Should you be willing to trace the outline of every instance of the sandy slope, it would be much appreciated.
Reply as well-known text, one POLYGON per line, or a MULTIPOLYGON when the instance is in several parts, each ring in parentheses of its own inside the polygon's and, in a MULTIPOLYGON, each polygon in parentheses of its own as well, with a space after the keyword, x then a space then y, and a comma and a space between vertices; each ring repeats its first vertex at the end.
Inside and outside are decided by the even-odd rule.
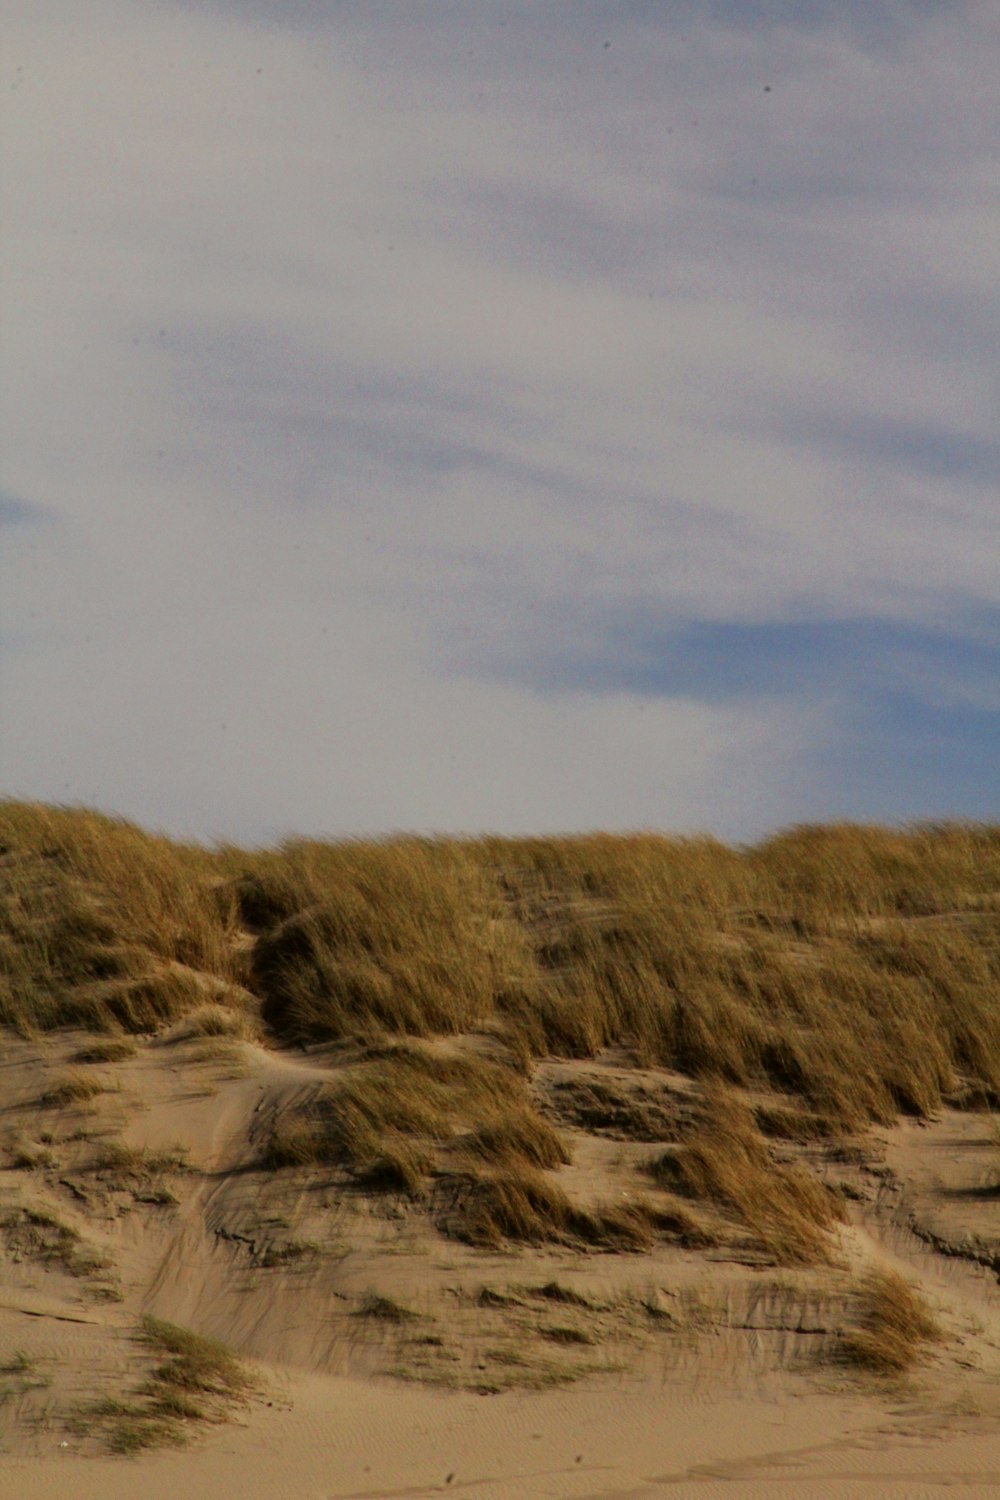
MULTIPOLYGON (((0 1120, 8 1153, 0 1184, 8 1247, 0 1265, 0 1498, 28 1500, 190 1497, 315 1500, 453 1493, 507 1500, 514 1497, 853 1496, 992 1495, 1000 1486, 1000 1220, 995 1142, 984 1116, 949 1113, 930 1125, 906 1124, 870 1143, 867 1156, 821 1167, 850 1193, 851 1212, 833 1268, 780 1273, 733 1249, 698 1252, 665 1245, 649 1255, 586 1255, 561 1248, 489 1254, 440 1238, 425 1215, 398 1202, 348 1196, 324 1173, 264 1174, 254 1168, 268 1117, 329 1072, 326 1059, 190 1038, 141 1045, 133 1058, 89 1070, 108 1090, 78 1103, 40 1105, 81 1038, 64 1037, 38 1046, 11 1042, 0 1064, 0 1120), (152 1355, 133 1336, 143 1311, 222 1339, 260 1364, 261 1392, 225 1425, 195 1427, 188 1447, 122 1459, 102 1457, 92 1437, 66 1429, 65 1413, 96 1396, 134 1391, 149 1370, 152 1355), (921 1288, 946 1332, 926 1366, 904 1383, 884 1387, 850 1376, 828 1359, 851 1284, 868 1264, 892 1265, 921 1288), (144 1177, 94 1168, 95 1151, 110 1142, 158 1151, 184 1145, 195 1170, 144 1177), (393 1296, 415 1315, 398 1324, 362 1316, 369 1295, 393 1296), (554 1306, 539 1290, 554 1280, 584 1301, 554 1306)), ((573 1193, 625 1191, 635 1146, 581 1135, 574 1143, 573 1193)))
POLYGON ((916 1497, 923 1495, 987 1496, 1000 1484, 998 1404, 966 1386, 964 1409, 944 1412, 935 1398, 907 1398, 888 1404, 863 1397, 794 1391, 781 1381, 762 1390, 686 1389, 651 1379, 621 1386, 486 1398, 314 1376, 282 1383, 282 1398, 238 1427, 218 1431, 198 1449, 154 1454, 136 1460, 80 1459, 68 1452, 7 1462, 0 1471, 0 1496, 40 1500, 70 1493, 82 1500, 239 1496, 251 1500, 345 1500, 349 1497, 428 1496, 447 1492, 509 1500, 522 1496, 583 1497, 725 1496, 916 1497))

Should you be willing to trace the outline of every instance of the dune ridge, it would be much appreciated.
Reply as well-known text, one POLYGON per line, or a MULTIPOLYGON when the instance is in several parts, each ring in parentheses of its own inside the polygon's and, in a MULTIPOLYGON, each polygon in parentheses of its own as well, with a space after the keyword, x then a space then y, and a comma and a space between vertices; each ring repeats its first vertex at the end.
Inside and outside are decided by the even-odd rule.
MULTIPOLYGON (((655 1432, 630 1448, 606 1428, 602 1455, 517 1483, 488 1423, 454 1465, 493 1464, 480 1494, 684 1493, 682 1390, 745 1412, 746 1436, 716 1434, 716 1457, 750 1493, 768 1493, 753 1423, 794 1408, 847 1466, 823 1493, 852 1493, 849 1455, 888 1421, 897 1458, 915 1441, 970 1446, 967 1494, 983 1485, 1000 1357, 1000 1148, 991 1116, 1000 1097, 1000 829, 975 825, 801 827, 740 851, 706 838, 592 835, 561 839, 295 841, 267 852, 182 845, 88 810, 0 805, 0 1442, 0 1495, 56 1493, 60 1464, 112 1495, 129 1465, 211 1494, 224 1451, 246 1466, 245 1433, 279 1448, 301 1430, 292 1411, 366 1400, 405 1423, 427 1397, 439 1415, 491 1397, 517 1426, 540 1426, 553 1453, 596 1390, 619 1412, 658 1411, 655 1432)), ((300 1460, 301 1494, 432 1493, 443 1483, 418 1456, 380 1456, 371 1434, 328 1469, 322 1442, 300 1460)), ((891 1466, 876 1465, 857 1493, 902 1493, 891 1466)), ((256 1495, 251 1462, 239 1492, 256 1495)))

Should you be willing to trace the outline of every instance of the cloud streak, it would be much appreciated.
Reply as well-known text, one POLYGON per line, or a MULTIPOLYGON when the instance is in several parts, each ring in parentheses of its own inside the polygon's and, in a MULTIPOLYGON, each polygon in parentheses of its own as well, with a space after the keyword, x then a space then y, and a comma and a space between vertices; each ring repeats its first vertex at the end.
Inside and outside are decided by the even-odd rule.
POLYGON ((982 765, 996 730, 997 484, 996 123, 990 100, 1000 38, 988 4, 729 5, 350 5, 95 2, 83 20, 55 1, 16 8, 8 100, 10 317, 3 520, 50 514, 59 526, 11 525, 5 632, 16 644, 4 676, 15 727, 0 740, 0 770, 12 791, 95 801, 187 832, 254 837, 286 828, 708 826, 733 837, 807 816, 1000 815, 982 765), (894 737, 898 777, 883 771, 894 737))

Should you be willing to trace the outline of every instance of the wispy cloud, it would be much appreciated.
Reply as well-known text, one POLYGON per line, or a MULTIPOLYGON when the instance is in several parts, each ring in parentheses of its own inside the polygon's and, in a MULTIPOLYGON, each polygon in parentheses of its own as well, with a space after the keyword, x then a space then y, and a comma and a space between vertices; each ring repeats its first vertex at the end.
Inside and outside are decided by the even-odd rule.
POLYGON ((20 526, 37 525, 50 519, 52 513, 44 506, 0 492, 0 526, 20 526))
POLYGON ((1000 815, 984 766, 995 722, 998 547, 996 124, 991 98, 1000 40, 989 3, 559 3, 528 9, 435 0, 347 5, 96 0, 84 17, 57 0, 17 8, 8 71, 10 384, 4 410, 7 493, 49 508, 60 527, 19 527, 4 609, 20 645, 5 679, 16 729, 2 740, 4 781, 32 796, 79 796, 188 831, 254 835, 283 828, 708 825, 735 836, 808 815, 1000 815))

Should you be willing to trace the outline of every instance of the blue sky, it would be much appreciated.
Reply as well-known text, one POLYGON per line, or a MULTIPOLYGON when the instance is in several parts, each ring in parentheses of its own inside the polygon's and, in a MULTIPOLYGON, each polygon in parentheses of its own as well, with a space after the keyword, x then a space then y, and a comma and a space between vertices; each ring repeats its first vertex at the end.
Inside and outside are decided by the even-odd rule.
POLYGON ((2 388, 0 783, 11 795, 94 804, 186 836, 266 841, 290 833, 658 828, 744 839, 805 819, 1000 818, 1000 441, 1000 194, 1000 20, 992 2, 524 3, 356 0, 350 4, 152 0, 22 0, 11 7, 3 96, 6 337, 2 388))

